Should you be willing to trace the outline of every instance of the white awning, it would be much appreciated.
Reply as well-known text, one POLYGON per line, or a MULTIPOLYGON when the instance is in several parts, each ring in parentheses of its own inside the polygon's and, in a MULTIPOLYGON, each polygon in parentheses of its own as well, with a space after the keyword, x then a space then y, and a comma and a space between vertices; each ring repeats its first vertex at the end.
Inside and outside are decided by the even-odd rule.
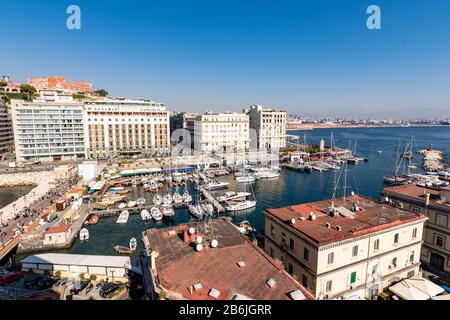
POLYGON ((389 290, 401 298, 405 300, 428 300, 437 295, 445 291, 443 288, 424 278, 416 276, 402 281, 389 288, 389 290))

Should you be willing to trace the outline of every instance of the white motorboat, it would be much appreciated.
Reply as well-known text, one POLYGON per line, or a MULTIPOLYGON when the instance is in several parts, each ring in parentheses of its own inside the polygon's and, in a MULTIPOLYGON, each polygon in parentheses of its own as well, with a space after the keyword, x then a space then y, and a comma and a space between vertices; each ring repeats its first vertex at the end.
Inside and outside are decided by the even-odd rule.
POLYGON ((136 201, 137 205, 144 205, 146 203, 146 199, 144 198, 140 198, 136 201))
POLYGON ((163 200, 163 199, 158 193, 153 199, 153 204, 156 205, 161 205, 161 204, 163 200))
POLYGON ((173 195, 173 200, 174 204, 181 204, 183 201, 183 197, 177 192, 176 191, 173 195))
POLYGON ((162 215, 167 217, 171 217, 174 216, 175 212, 172 206, 170 205, 163 205, 162 208, 162 215))
POLYGON ((116 222, 116 223, 120 224, 124 224, 127 223, 129 216, 129 211, 126 210, 122 212, 119 216, 116 222))
POLYGON ((172 181, 172 177, 173 176, 169 175, 165 177, 165 180, 169 185, 172 181))
POLYGON ((129 201, 127 205, 128 208, 131 208, 136 206, 137 205, 137 201, 129 201))
POLYGON ((149 188, 149 184, 147 183, 146 182, 143 186, 144 190, 147 190, 149 188))
POLYGON ((147 184, 148 180, 148 178, 144 177, 141 179, 141 184, 143 185, 147 184))
POLYGON ((79 238, 81 241, 88 240, 89 238, 89 232, 86 228, 82 228, 84 229, 81 229, 79 234, 79 238))
POLYGON ((120 203, 118 206, 119 209, 125 209, 127 207, 127 203, 123 202, 124 203, 120 203))
POLYGON ((173 201, 172 197, 168 192, 167 194, 163 196, 162 200, 163 204, 168 205, 170 205, 173 201))
POLYGON ((248 209, 252 208, 256 206, 256 201, 249 200, 245 200, 245 201, 236 202, 232 202, 228 204, 225 208, 228 211, 239 211, 248 209))
POLYGON ((212 204, 206 202, 202 202, 204 203, 201 203, 201 207, 202 207, 204 213, 210 215, 212 215, 214 212, 214 208, 212 204))
POLYGON ((151 219, 152 217, 149 211, 145 209, 143 210, 142 210, 140 214, 142 219, 142 220, 147 221, 151 219))
POLYGON ((162 219, 162 217, 163 217, 161 212, 159 208, 158 207, 154 207, 152 208, 151 209, 151 216, 154 220, 158 221, 162 219))
POLYGON ((220 202, 230 201, 231 200, 244 199, 251 195, 251 193, 247 192, 239 192, 229 191, 231 192, 227 192, 222 196, 221 196, 216 199, 220 202))
POLYGON ((203 212, 202 208, 197 205, 189 205, 188 208, 190 213, 196 217, 196 218, 201 219, 203 218, 203 212))
POLYGON ((260 179, 269 179, 278 178, 280 174, 279 172, 271 171, 267 170, 263 170, 258 172, 257 172, 254 174, 255 178, 260 179))
POLYGON ((227 188, 229 184, 228 182, 218 182, 212 181, 204 186, 205 189, 208 190, 215 190, 220 189, 227 188))
POLYGON ((236 181, 240 183, 251 183, 256 181, 256 178, 252 175, 244 175, 246 176, 242 176, 236 177, 236 181))
POLYGON ((192 197, 186 190, 183 195, 183 200, 185 203, 189 203, 192 202, 192 197))
POLYGON ((325 168, 320 166, 312 166, 312 169, 316 171, 323 172, 323 171, 327 171, 329 170, 325 168))

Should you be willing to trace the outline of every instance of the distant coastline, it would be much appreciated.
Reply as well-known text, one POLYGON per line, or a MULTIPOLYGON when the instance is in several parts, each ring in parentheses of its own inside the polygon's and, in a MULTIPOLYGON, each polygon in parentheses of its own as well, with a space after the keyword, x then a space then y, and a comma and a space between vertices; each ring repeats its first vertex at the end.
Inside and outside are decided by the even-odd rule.
POLYGON ((299 131, 321 129, 349 129, 362 128, 360 129, 367 128, 410 128, 431 127, 445 127, 450 128, 450 126, 448 125, 429 124, 429 125, 425 124, 421 125, 416 124, 414 125, 346 125, 342 126, 336 125, 317 125, 311 124, 313 125, 308 125, 300 126, 296 128, 286 128, 286 131, 299 131))

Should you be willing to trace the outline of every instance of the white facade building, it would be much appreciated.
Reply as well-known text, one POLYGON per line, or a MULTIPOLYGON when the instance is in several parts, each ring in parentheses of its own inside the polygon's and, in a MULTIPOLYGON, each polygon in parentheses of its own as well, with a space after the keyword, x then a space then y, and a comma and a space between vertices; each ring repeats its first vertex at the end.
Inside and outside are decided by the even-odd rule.
POLYGON ((84 162, 78 165, 78 176, 82 177, 84 182, 94 180, 98 175, 99 174, 98 169, 98 165, 97 161, 84 161, 84 162))
POLYGON ((28 102, 21 100, 11 100, 11 104, 15 149, 17 161, 40 160, 48 161, 67 160, 71 160, 84 157, 85 153, 83 122, 83 104, 78 102, 74 102, 73 99, 61 101, 52 97, 49 102, 45 97, 32 102, 28 102))
POLYGON ((169 113, 163 104, 150 101, 118 99, 98 102, 85 102, 85 119, 84 123, 86 156, 92 158, 96 158, 100 156, 107 157, 114 155, 121 154, 140 153, 147 152, 151 154, 157 153, 161 154, 168 153, 170 148, 170 134, 169 113))
POLYGON ((256 131, 256 143, 258 150, 266 150, 274 148, 286 148, 286 111, 264 108, 260 105, 252 105, 248 111, 250 122, 250 128, 256 131))
POLYGON ((8 111, 6 104, 0 102, 0 158, 6 153, 11 152, 14 141, 13 136, 13 130, 12 126, 11 117, 8 111))
POLYGON ((210 153, 214 152, 218 153, 244 151, 248 150, 250 141, 249 128, 249 118, 247 114, 241 113, 230 112, 228 113, 208 113, 198 116, 194 119, 188 120, 187 127, 189 128, 193 128, 193 134, 191 131, 191 135, 194 139, 193 144, 195 151, 203 153, 210 153))

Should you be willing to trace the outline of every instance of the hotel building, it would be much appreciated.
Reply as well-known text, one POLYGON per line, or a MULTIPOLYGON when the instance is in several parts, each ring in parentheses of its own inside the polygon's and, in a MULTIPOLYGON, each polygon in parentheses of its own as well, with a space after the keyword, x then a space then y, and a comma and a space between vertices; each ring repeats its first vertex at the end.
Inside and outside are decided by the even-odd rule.
POLYGON ((10 115, 7 108, 6 104, 0 102, 0 158, 2 158, 6 153, 11 152, 14 142, 12 124, 10 115))
POLYGON ((450 272, 450 188, 439 190, 420 186, 413 184, 408 185, 389 187, 382 190, 382 195, 393 205, 415 213, 423 214, 428 217, 425 227, 421 257, 422 262, 434 272, 448 275, 450 272))
POLYGON ((286 111, 264 108, 260 105, 252 105, 248 113, 250 121, 250 128, 256 131, 257 146, 258 150, 269 150, 273 148, 281 149, 286 147, 286 111))
POLYGON ((346 199, 327 200, 267 210, 265 221, 265 251, 284 265, 287 271, 305 287, 310 290, 317 299, 354 299, 375 298, 384 289, 394 282, 418 274, 423 227, 427 218, 422 214, 399 209, 384 203, 376 202, 361 196, 355 195, 346 199))
POLYGON ((229 113, 207 113, 191 118, 186 118, 186 127, 190 132, 194 140, 192 144, 196 152, 205 153, 222 153, 240 151, 245 151, 249 149, 250 138, 249 127, 249 116, 244 113, 227 112, 229 113))
POLYGON ((70 160, 84 157, 85 153, 83 123, 83 104, 74 101, 67 97, 61 97, 60 101, 57 96, 52 96, 50 100, 46 100, 45 96, 41 95, 41 99, 37 99, 32 102, 27 102, 20 100, 11 100, 12 117, 15 147, 16 157, 17 161, 41 160, 46 161, 70 160))
POLYGON ((170 150, 170 140, 169 113, 163 104, 150 101, 118 99, 98 102, 85 102, 85 122, 84 120, 86 157, 93 158, 114 156, 120 154, 132 154, 147 153, 151 155, 156 154, 167 154, 170 150))

